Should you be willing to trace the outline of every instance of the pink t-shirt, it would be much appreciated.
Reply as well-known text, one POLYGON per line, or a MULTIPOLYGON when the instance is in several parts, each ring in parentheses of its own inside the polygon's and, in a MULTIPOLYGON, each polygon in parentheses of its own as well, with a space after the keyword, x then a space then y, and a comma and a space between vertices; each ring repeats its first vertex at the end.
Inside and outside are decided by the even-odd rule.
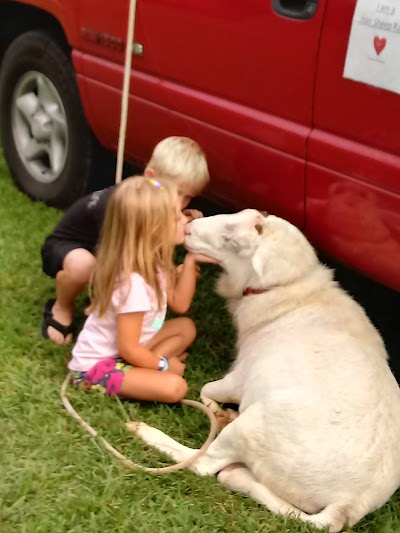
POLYGON ((133 273, 130 278, 130 286, 118 287, 113 292, 110 305, 103 317, 99 318, 97 311, 92 312, 87 319, 72 351, 72 358, 68 365, 69 369, 75 371, 87 371, 100 361, 104 359, 119 357, 117 346, 117 315, 126 313, 139 312, 145 312, 140 340, 140 344, 146 345, 149 341, 161 328, 164 322, 167 308, 166 301, 166 277, 164 272, 159 275, 164 296, 163 306, 159 310, 155 292, 144 280, 139 274, 133 273))

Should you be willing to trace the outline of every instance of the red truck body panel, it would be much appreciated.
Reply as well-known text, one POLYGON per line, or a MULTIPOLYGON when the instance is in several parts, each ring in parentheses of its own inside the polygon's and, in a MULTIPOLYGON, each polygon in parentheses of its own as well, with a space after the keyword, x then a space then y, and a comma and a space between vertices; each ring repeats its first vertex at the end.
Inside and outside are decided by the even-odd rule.
MULTIPOLYGON (((400 291, 400 134, 400 95, 344 78, 343 70, 356 0, 319 0, 315 15, 303 21, 277 14, 269 1, 255 0, 244 2, 205 0, 137 0, 135 40, 143 46, 144 53, 133 60, 126 146, 126 158, 144 165, 158 140, 170 135, 187 135, 198 141, 206 152, 212 179, 207 195, 238 208, 253 207, 266 210, 286 218, 301 228, 316 246, 379 281, 400 291)), ((23 2, 47 11, 59 21, 69 42, 84 110, 92 130, 103 145, 115 150, 117 146, 128 11, 127 0, 68 0, 62 1, 28 0, 23 2)))
POLYGON ((400 95, 342 77, 347 49, 347 38, 351 24, 355 3, 342 1, 328 3, 321 40, 316 81, 313 119, 314 125, 309 141, 306 186, 307 234, 316 245, 357 268, 369 276, 400 290, 400 138, 398 126, 400 122, 400 95))

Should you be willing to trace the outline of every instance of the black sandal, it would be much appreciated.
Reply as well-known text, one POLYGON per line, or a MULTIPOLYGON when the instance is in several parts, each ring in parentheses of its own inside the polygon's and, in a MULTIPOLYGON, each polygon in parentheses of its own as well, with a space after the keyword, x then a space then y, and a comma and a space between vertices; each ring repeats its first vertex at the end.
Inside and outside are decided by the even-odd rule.
POLYGON ((54 299, 48 299, 44 307, 42 323, 41 328, 41 332, 44 339, 49 339, 47 331, 48 327, 52 327, 63 335, 64 339, 70 334, 74 332, 74 328, 72 323, 66 326, 57 321, 54 317, 52 311, 53 306, 56 300, 54 299))

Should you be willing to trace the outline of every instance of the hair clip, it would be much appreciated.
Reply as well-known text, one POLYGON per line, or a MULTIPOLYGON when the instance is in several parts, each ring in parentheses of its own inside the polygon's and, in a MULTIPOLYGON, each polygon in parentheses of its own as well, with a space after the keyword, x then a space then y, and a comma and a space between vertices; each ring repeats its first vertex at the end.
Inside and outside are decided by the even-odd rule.
POLYGON ((150 184, 157 189, 163 189, 163 187, 160 182, 154 179, 149 179, 150 184))

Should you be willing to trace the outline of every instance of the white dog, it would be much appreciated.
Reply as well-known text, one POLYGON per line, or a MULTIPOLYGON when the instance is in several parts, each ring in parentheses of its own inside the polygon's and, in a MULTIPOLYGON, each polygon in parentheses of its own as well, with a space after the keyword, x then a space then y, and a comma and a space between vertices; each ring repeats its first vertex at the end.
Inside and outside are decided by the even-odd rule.
MULTIPOLYGON (((400 390, 388 366, 385 348, 380 336, 358 304, 337 285, 330 270, 319 262, 313 249, 299 230, 286 221, 274 216, 265 217, 254 209, 231 215, 220 215, 193 221, 188 227, 186 246, 190 251, 204 253, 220 261, 224 271, 219 280, 218 292, 227 299, 238 331, 237 358, 228 374, 221 380, 206 384, 201 391, 202 400, 217 409, 215 402, 238 403, 240 415, 222 430, 205 454, 192 464, 191 469, 202 476, 219 473, 218 480, 233 490, 246 493, 273 512, 293 516, 320 527, 329 526, 329 532, 340 532, 346 523, 352 526, 368 513, 382 506, 400 486, 400 390)), ((197 451, 181 445, 161 432, 144 424, 138 424, 136 431, 145 441, 170 455, 176 461, 185 460, 197 451)))

